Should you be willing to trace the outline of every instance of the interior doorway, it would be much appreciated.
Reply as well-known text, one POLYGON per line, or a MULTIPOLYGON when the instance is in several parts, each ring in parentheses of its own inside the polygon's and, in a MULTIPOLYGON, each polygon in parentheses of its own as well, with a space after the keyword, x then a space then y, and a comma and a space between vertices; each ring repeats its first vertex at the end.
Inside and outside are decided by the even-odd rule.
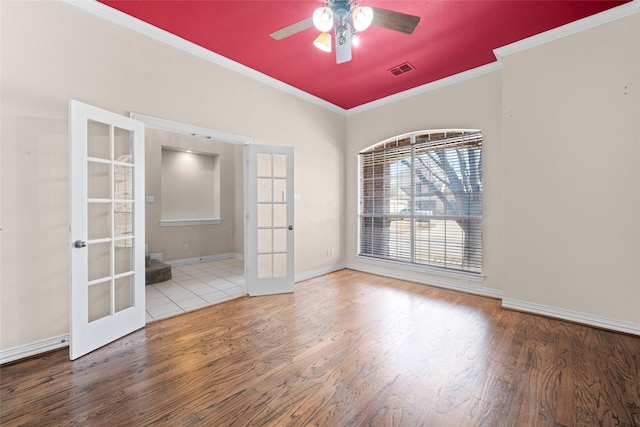
POLYGON ((145 123, 145 180, 146 212, 145 217, 147 265, 159 270, 158 274, 152 272, 145 287, 146 323, 239 297, 247 293, 244 261, 246 249, 244 227, 244 175, 243 146, 253 143, 253 139, 168 120, 132 113, 131 117, 145 123), (163 268, 169 271, 168 275, 162 272, 163 268))

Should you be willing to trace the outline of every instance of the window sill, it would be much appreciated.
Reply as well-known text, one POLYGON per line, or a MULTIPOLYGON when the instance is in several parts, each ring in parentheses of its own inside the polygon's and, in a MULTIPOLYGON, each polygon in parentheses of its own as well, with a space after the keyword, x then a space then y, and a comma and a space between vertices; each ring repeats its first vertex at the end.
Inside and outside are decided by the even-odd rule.
POLYGON ((160 226, 164 227, 179 226, 207 225, 214 225, 219 224, 223 221, 219 218, 204 218, 200 219, 178 219, 164 220, 160 220, 160 226))
POLYGON ((481 273, 468 272, 430 266, 413 264, 384 259, 358 255, 356 257, 357 261, 381 267, 395 268, 407 271, 441 277, 451 279, 456 279, 470 283, 481 283, 485 280, 485 275, 481 273))

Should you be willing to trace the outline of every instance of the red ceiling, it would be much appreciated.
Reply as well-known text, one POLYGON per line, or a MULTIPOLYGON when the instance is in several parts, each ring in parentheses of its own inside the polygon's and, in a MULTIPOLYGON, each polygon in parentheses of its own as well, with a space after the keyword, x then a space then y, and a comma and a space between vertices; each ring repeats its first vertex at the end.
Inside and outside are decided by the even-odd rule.
POLYGON ((313 27, 279 41, 272 39, 270 33, 310 16, 321 3, 317 0, 254 1, 244 0, 98 0, 103 3, 219 54, 345 109, 351 108, 496 61, 493 49, 617 6, 631 0, 551 0, 541 1, 512 0, 422 1, 360 0, 360 4, 421 16, 421 20, 413 34, 409 35, 374 26, 359 34, 360 45, 353 48, 353 60, 339 65, 335 63, 335 53, 324 53, 311 44, 319 32, 313 27), (416 70, 397 76, 387 70, 406 62, 411 63, 416 70))

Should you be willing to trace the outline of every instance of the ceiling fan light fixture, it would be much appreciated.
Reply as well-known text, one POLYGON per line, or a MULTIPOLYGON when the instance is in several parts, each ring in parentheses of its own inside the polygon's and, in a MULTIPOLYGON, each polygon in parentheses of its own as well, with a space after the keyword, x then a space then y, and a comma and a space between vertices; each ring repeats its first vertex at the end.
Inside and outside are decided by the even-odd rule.
POLYGON ((322 32, 315 40, 313 43, 315 47, 325 52, 331 52, 331 36, 332 35, 327 32, 322 32))
POLYGON ((364 6, 360 6, 353 9, 352 14, 352 18, 354 29, 357 31, 363 31, 367 29, 371 24, 373 20, 373 9, 370 7, 364 6))
POLYGON ((315 10, 313 14, 313 21, 314 25, 320 32, 325 33, 331 30, 333 26, 333 14, 332 10, 328 7, 322 7, 315 10))

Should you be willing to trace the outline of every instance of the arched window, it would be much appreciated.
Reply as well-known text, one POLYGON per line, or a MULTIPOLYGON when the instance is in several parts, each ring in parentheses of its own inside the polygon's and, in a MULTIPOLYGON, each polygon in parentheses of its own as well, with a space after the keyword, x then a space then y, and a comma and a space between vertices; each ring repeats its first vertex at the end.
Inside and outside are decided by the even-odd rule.
POLYGON ((461 130, 452 129, 414 132, 389 139, 360 152, 359 193, 359 255, 477 273, 482 270, 482 133, 478 130, 461 130))

